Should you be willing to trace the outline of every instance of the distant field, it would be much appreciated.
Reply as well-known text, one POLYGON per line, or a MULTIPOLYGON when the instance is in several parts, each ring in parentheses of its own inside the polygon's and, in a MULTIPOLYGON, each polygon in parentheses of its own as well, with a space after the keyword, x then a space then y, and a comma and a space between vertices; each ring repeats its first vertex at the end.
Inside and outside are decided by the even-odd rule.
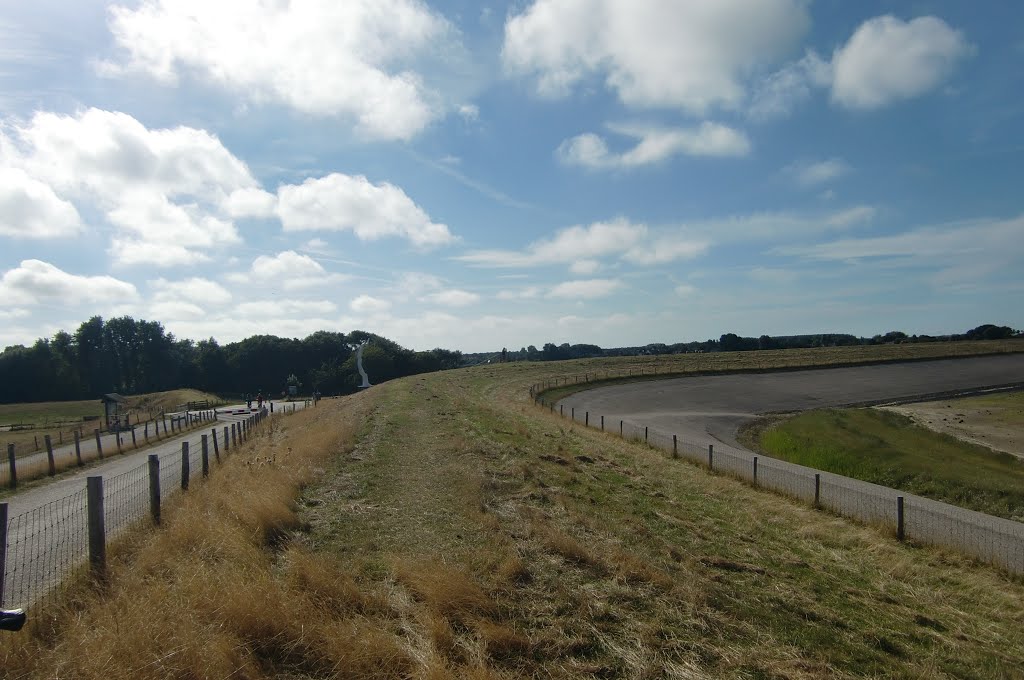
POLYGON ((904 415, 880 409, 830 409, 805 412, 762 428, 752 444, 768 455, 810 467, 867 481, 997 516, 1024 521, 1024 461, 1008 453, 999 452, 921 427, 904 415))
MULTIPOLYGON (((55 445, 71 441, 76 422, 88 431, 101 425, 103 407, 98 397, 90 400, 9 404, 0 404, 0 425, 21 424, 31 424, 33 429, 9 431, 0 431, 0 443, 6 444, 13 443, 19 452, 30 451, 43 446, 43 435, 50 434, 55 445), (83 422, 83 416, 99 416, 99 421, 83 422)), ((182 403, 210 399, 213 404, 219 399, 214 395, 192 389, 182 389, 128 397, 129 406, 142 421, 162 410, 172 410, 182 403)))

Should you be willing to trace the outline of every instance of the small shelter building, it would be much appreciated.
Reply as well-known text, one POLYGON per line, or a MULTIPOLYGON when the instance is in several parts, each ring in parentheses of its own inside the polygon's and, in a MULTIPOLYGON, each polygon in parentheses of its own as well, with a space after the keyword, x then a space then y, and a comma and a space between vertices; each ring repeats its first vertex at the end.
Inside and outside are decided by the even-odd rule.
POLYGON ((127 413, 125 407, 127 400, 121 395, 114 393, 109 393, 102 396, 101 401, 104 407, 104 420, 107 430, 119 430, 127 425, 127 413))

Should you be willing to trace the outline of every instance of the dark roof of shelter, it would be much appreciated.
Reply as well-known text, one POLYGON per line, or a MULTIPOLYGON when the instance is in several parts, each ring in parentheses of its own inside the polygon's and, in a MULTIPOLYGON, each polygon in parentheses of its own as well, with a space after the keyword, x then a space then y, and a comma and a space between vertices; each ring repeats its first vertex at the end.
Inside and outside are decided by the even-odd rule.
POLYGON ((126 398, 116 393, 110 393, 102 395, 101 401, 106 402, 110 401, 118 403, 125 403, 127 402, 126 398))

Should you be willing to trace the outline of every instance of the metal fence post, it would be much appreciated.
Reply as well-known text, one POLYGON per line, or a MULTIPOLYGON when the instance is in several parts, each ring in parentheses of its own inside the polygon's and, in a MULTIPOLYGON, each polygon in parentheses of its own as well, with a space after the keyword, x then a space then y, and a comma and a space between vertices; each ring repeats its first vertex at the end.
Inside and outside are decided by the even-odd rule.
POLYGON ((710 470, 713 470, 713 453, 714 451, 713 444, 708 444, 708 465, 710 470))
POLYGON ((95 428, 94 432, 97 448, 97 452, 99 459, 103 459, 103 455, 101 439, 99 428, 95 428))
POLYGON ((9 442, 8 447, 9 480, 9 485, 11 489, 15 489, 17 486, 16 461, 15 444, 9 442))
POLYGON ((0 503, 0 607, 4 602, 4 588, 6 576, 6 562, 7 540, 8 516, 8 503, 0 503))
POLYGON ((904 516, 904 497, 899 495, 896 499, 897 503, 897 521, 896 536, 898 541, 903 541, 905 537, 904 516))
POLYGON ((48 434, 44 434, 44 441, 47 452, 48 472, 49 476, 54 476, 56 472, 51 436, 48 434))
POLYGON ((104 513, 103 480, 101 476, 89 476, 87 480, 87 501, 89 552, 90 564, 94 577, 102 578, 105 574, 105 520, 104 513))
POLYGON ((209 477, 209 466, 208 443, 208 435, 204 434, 201 437, 201 445, 202 473, 204 478, 209 477))
POLYGON ((160 462, 158 454, 149 454, 148 459, 150 502, 151 514, 154 524, 159 525, 161 521, 161 502, 160 479, 160 462))
POLYGON ((79 467, 83 466, 82 455, 81 457, 80 438, 79 431, 74 429, 74 441, 76 460, 77 464, 79 467))
POLYGON ((182 442, 181 461, 182 471, 181 478, 181 487, 183 491, 189 489, 189 474, 190 470, 189 451, 189 444, 186 440, 182 442))
POLYGON ((217 431, 216 427, 211 429, 212 440, 213 444, 215 457, 218 463, 220 462, 219 446, 217 440, 217 431))

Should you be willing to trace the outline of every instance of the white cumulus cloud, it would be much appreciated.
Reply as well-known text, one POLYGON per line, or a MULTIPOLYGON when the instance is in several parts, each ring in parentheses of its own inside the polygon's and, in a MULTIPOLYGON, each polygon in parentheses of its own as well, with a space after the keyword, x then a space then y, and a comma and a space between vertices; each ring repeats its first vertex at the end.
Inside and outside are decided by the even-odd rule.
POLYGON ((350 309, 355 312, 363 314, 380 314, 389 311, 392 305, 389 301, 364 294, 358 296, 350 302, 350 309))
POLYGON ((874 18, 863 23, 844 46, 835 51, 832 62, 833 73, 832 98, 842 106, 855 109, 876 109, 892 102, 918 96, 932 89, 948 77, 959 60, 970 54, 972 49, 961 34, 937 17, 925 16, 906 21, 887 15, 874 18))
POLYGON ((432 303, 450 307, 465 307, 477 303, 481 299, 479 294, 457 289, 450 289, 437 292, 426 296, 425 300, 432 303))
POLYGON ((278 285, 289 291, 327 286, 348 280, 348 276, 328 272, 321 264, 311 257, 290 250, 281 252, 274 256, 261 255, 254 260, 248 272, 237 272, 227 276, 232 283, 251 285, 258 287, 269 285, 278 285))
POLYGON ((74 305, 84 303, 103 303, 107 304, 130 303, 138 300, 138 291, 133 284, 106 275, 86 276, 71 274, 49 263, 35 259, 22 260, 18 267, 6 271, 0 278, 0 298, 7 304, 28 306, 42 303, 74 305))
POLYGON ((6 126, 14 131, 0 160, 8 174, 21 175, 22 194, 28 188, 57 218, 54 223, 68 228, 78 218, 73 203, 96 209, 116 228, 109 252, 115 263, 167 266, 205 260, 207 250, 240 243, 242 238, 228 216, 223 214, 222 204, 233 192, 258 186, 245 163, 230 153, 213 134, 192 128, 149 129, 127 114, 90 108, 72 115, 38 112, 27 122, 8 120, 6 126))
POLYGON ((696 0, 689 2, 665 2, 661 0, 537 0, 520 13, 507 19, 502 57, 507 71, 536 77, 538 91, 547 95, 564 95, 583 79, 597 75, 627 106, 679 108, 701 115, 714 106, 737 107, 745 97, 744 79, 750 70, 784 57, 810 26, 806 0, 696 0))
POLYGON ((0 235, 22 238, 44 239, 73 236, 81 231, 81 219, 77 210, 71 203, 59 197, 50 186, 31 177, 20 168, 0 167, 0 235))
POLYGON ((232 299, 232 294, 221 285, 208 279, 196 277, 175 281, 171 281, 161 278, 149 282, 153 295, 154 300, 162 302, 176 300, 183 300, 206 306, 215 306, 228 304, 232 299))
POLYGON ((364 177, 334 173, 318 179, 309 179, 300 185, 285 185, 278 189, 278 213, 285 231, 319 230, 332 231, 350 231, 363 241, 395 236, 406 238, 417 247, 428 248, 448 244, 456 240, 446 225, 432 222, 428 215, 398 187, 388 183, 374 184, 364 177))
POLYGON ((253 102, 278 101, 303 113, 351 120, 358 131, 370 138, 408 139, 444 113, 439 93, 428 85, 415 65, 423 58, 459 50, 458 32, 442 17, 419 0, 305 0, 301 2, 266 2, 228 3, 203 0, 145 0, 136 6, 114 5, 110 10, 109 28, 122 54, 102 64, 101 72, 112 75, 139 71, 171 84, 186 73, 247 97, 253 102))
POLYGON ((638 140, 635 146, 621 153, 610 152, 604 138, 592 133, 587 133, 565 140, 557 149, 557 156, 564 164, 581 166, 593 169, 630 168, 657 163, 676 155, 733 157, 747 155, 750 150, 750 142, 744 134, 732 128, 712 122, 705 122, 696 128, 668 128, 638 125, 612 125, 608 127, 612 132, 638 140))

